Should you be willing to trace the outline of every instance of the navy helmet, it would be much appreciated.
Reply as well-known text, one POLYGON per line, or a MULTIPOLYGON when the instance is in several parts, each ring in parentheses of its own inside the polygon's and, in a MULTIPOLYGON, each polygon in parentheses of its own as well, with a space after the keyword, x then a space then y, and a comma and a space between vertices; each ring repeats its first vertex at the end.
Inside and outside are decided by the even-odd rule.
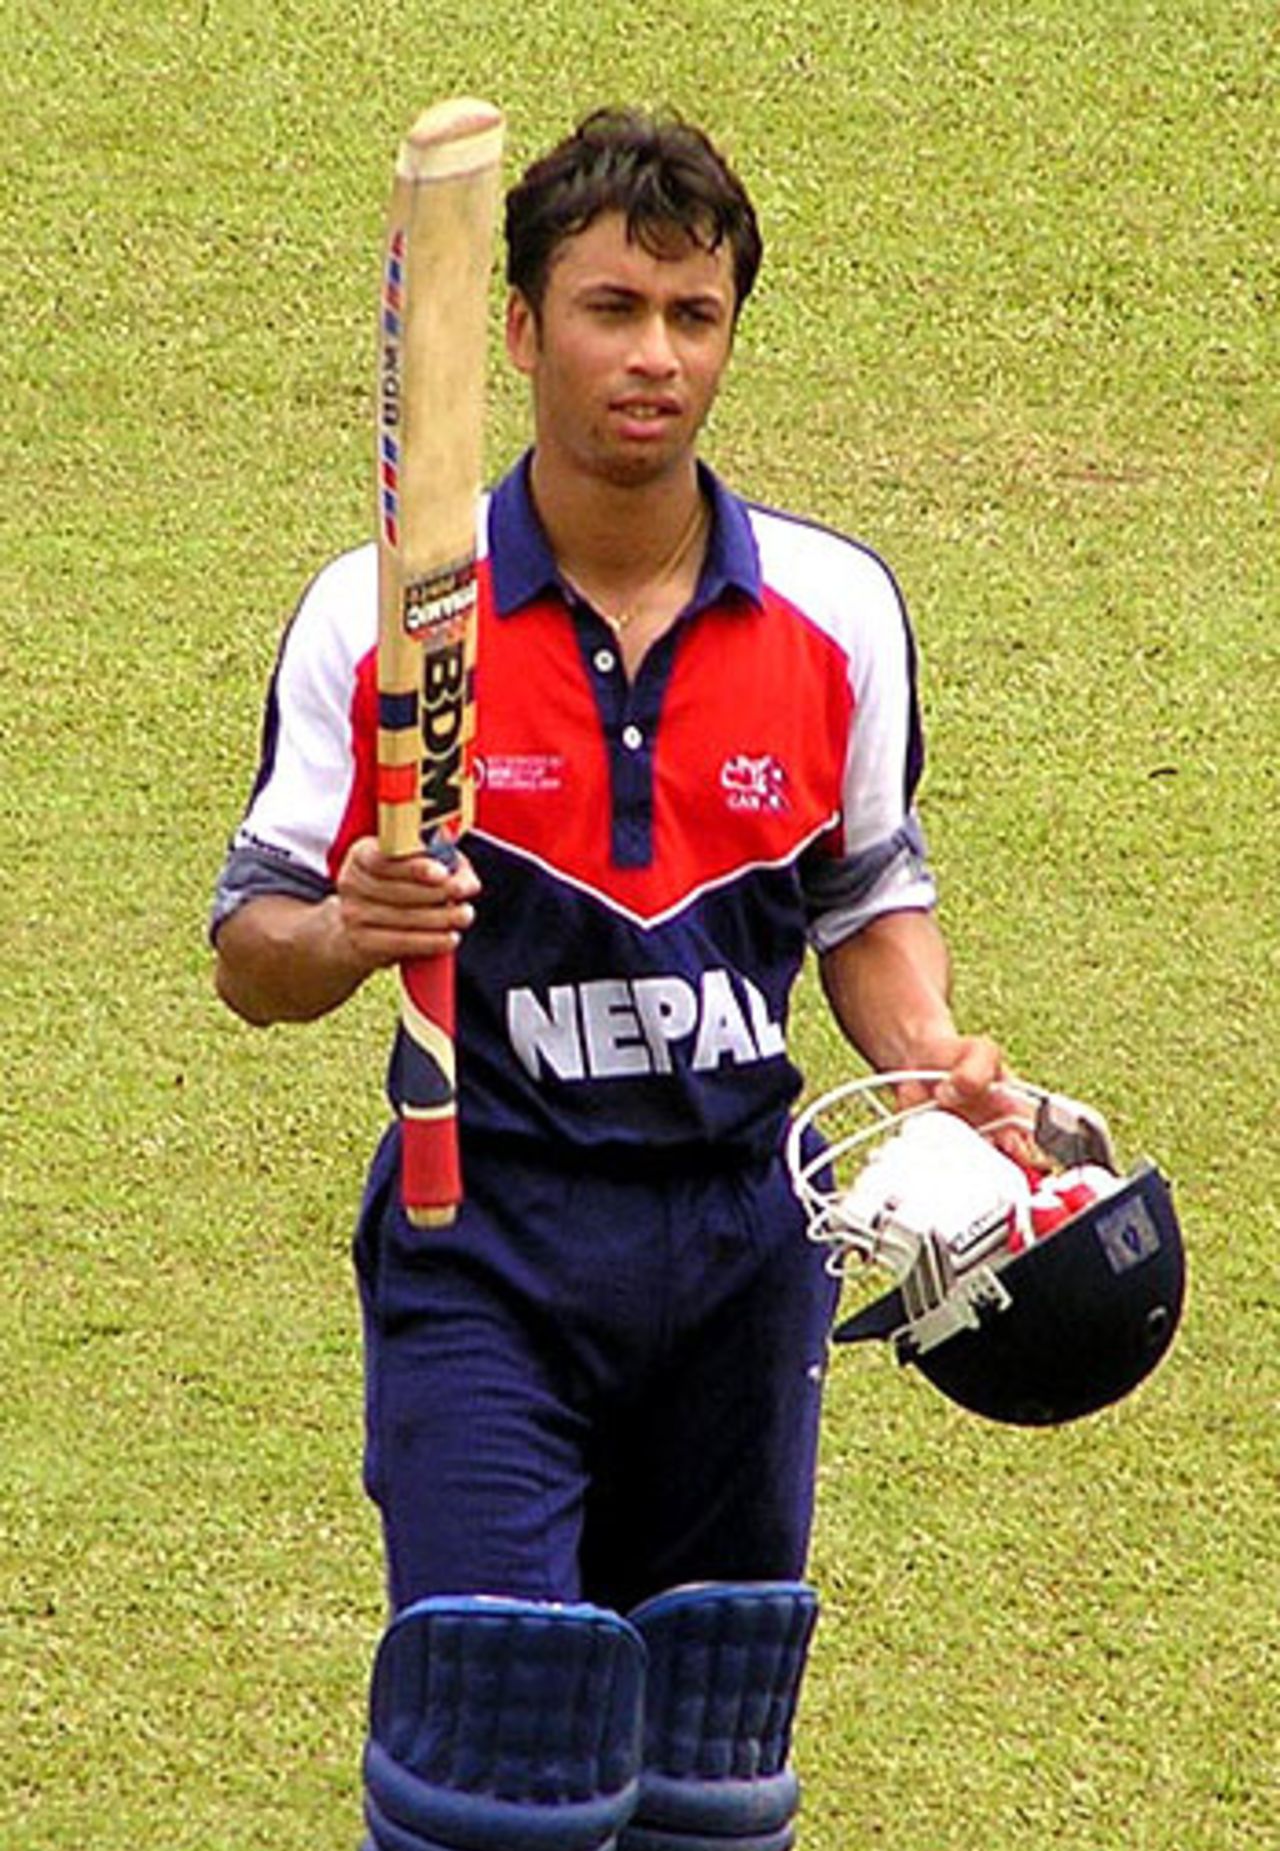
POLYGON ((1010 1111, 978 1131, 929 1100, 898 1110, 896 1088, 908 1081, 936 1082, 940 1073, 896 1074, 855 1079, 815 1100, 796 1120, 788 1147, 792 1173, 814 1239, 828 1245, 830 1270, 845 1276, 865 1261, 891 1270, 895 1284, 837 1325, 837 1343, 881 1339, 953 1402, 995 1421, 1038 1427, 1071 1421, 1120 1400, 1146 1378, 1168 1351, 1180 1321, 1185 1291, 1185 1251, 1168 1181, 1148 1160, 1119 1175, 1108 1130, 1099 1113, 1019 1080, 1007 1082, 1010 1111), (1018 1150, 1019 1162, 999 1148, 1001 1142, 1018 1150))

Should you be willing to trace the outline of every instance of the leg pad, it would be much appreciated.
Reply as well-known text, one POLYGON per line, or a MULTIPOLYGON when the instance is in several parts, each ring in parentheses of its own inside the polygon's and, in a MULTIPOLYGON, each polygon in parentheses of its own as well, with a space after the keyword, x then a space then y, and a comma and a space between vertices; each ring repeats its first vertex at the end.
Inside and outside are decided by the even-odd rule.
POLYGON ((624 1851, 790 1851, 800 1786, 788 1763, 791 1735, 807 1652, 817 1615, 816 1594, 801 1583, 705 1584, 672 1591, 642 1605, 630 1616, 648 1651, 644 1760, 637 1811, 620 1840, 624 1851))
POLYGON ((607 1851, 635 1805, 637 1789, 645 1650, 636 1631, 618 1616, 591 1606, 462 1597, 426 1599, 402 1611, 389 1626, 375 1660, 364 1770, 368 1851, 607 1851))

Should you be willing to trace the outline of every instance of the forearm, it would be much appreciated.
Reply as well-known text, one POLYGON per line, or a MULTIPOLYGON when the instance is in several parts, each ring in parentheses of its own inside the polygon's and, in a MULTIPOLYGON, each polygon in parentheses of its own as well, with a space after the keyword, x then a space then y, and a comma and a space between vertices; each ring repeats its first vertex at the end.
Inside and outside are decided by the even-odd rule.
POLYGON ((265 895, 251 900, 221 925, 216 940, 215 986, 219 996, 234 1013, 258 1027, 278 1022, 314 1020, 339 1006, 360 986, 371 966, 356 954, 343 922, 341 903, 336 894, 315 903, 282 895, 265 895))
POLYGON ((822 957, 820 967, 825 993, 842 1031, 875 1070, 884 1071, 914 1067, 950 1065, 958 1035, 950 1007, 950 961, 944 939, 932 915, 921 911, 884 914, 822 957))
POLYGON ((313 902, 288 893, 264 893, 246 902, 217 929, 215 983, 219 995, 233 1011, 255 1025, 316 1019, 345 1002, 373 970, 453 951, 475 915, 472 901, 480 886, 464 855, 450 869, 425 854, 395 859, 382 853, 373 837, 356 840, 346 855, 332 894, 313 902))

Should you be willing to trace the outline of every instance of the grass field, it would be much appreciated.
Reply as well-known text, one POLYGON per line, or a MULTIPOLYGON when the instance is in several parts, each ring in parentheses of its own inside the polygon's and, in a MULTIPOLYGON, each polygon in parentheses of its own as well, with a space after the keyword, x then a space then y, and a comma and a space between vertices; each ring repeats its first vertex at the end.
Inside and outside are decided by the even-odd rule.
MULTIPOLYGON (((512 115, 513 167, 600 99, 669 102, 699 116, 732 152, 760 203, 770 255, 707 450, 733 483, 854 530, 894 563, 923 646, 931 763, 924 796, 966 1022, 996 1031, 1024 1071, 1103 1105, 1129 1154, 1148 1148, 1173 1175, 1194 1270, 1188 1318, 1174 1358, 1130 1403, 1076 1429, 1031 1436, 981 1427, 871 1355, 842 1354, 833 1372, 814 1572, 826 1602, 800 1739, 809 1851, 1239 1851, 1276 1844, 1280 1699, 1277 1311, 1277 750, 1277 25, 1263 0, 892 0, 851 8, 820 0, 373 4, 375 0, 9 0, 0 27, 9 127, 3 265, 6 490, 0 559, 3 1052, 2 1685, 0 1843, 27 1851, 335 1851, 354 1842, 366 1667, 382 1619, 377 1534, 358 1487, 359 1353, 345 1248, 365 1152, 377 1127, 390 991, 380 986, 313 1030, 252 1035, 214 1007, 202 930, 209 889, 253 766, 260 697, 283 619, 322 557, 368 532, 372 300, 389 151, 419 104, 456 87, 497 95, 512 115)), ((815 1086, 847 1065, 806 988, 795 1031, 815 1086)), ((523 442, 522 392, 497 375, 490 442, 496 470, 523 442)))

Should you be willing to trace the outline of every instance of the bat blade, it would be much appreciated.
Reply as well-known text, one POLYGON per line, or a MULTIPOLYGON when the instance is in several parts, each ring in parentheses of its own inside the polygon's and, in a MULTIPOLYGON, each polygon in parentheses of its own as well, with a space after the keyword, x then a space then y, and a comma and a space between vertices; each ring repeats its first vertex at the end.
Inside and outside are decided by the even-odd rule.
MULTIPOLYGON (((501 111, 478 99, 456 97, 420 114, 400 146, 389 203, 379 306, 376 469, 379 602, 378 651, 378 838, 384 852, 401 857, 428 850, 448 863, 470 819, 476 588, 475 519, 482 472, 487 306, 504 128, 501 111)), ((401 1023, 394 1082, 402 1123, 404 1204, 411 1221, 427 1227, 451 1221, 461 1196, 456 1130, 453 958, 440 956, 401 967, 401 1023)))

